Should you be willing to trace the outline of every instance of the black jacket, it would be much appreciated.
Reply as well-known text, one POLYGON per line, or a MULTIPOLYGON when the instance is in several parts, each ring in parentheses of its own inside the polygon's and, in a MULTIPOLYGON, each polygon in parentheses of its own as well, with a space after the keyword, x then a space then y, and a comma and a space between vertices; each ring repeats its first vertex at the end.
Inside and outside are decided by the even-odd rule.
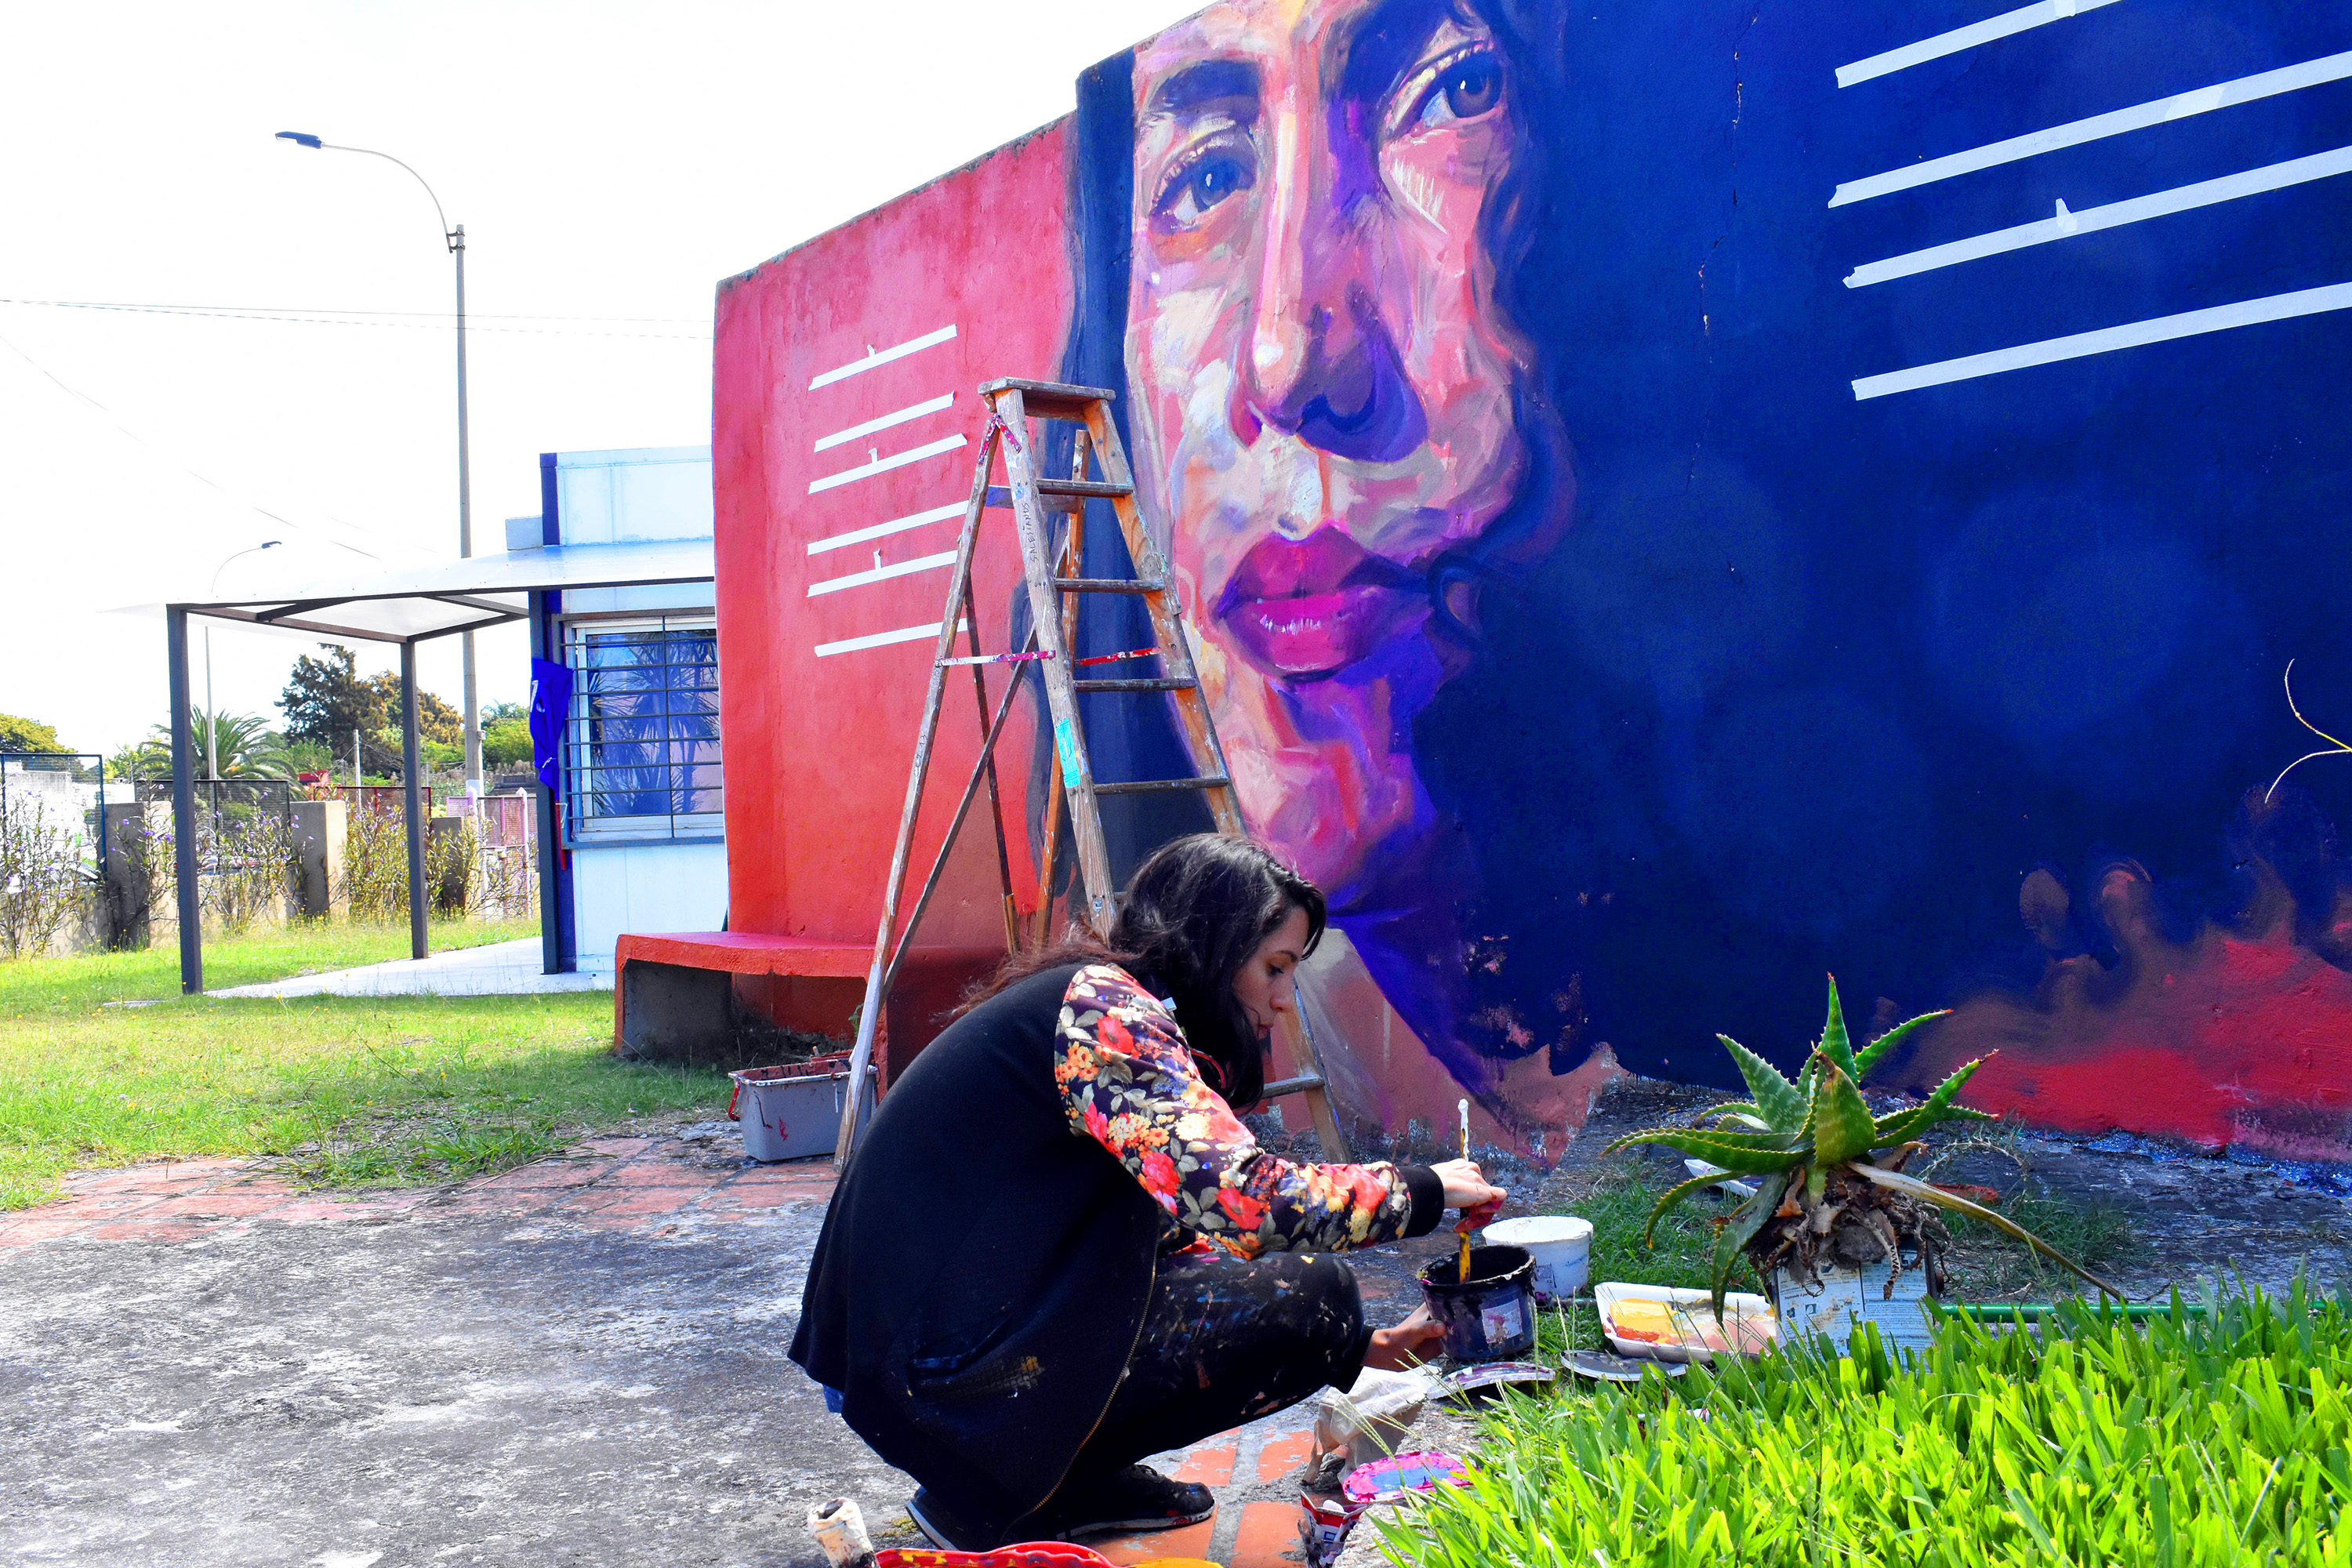
MULTIPOLYGON (((1137 1343, 1153 1282, 1162 1210, 1108 1149, 1072 1133, 1054 1076, 1058 1019, 1074 963, 1029 976, 956 1021, 919 1055, 880 1105, 835 1194, 812 1262, 791 1357, 820 1383, 843 1393, 843 1416, 885 1460, 913 1474, 951 1506, 980 1517, 1045 1503, 1100 1419, 1137 1343)), ((1442 1199, 1433 1175, 1414 1169, 1417 1203, 1412 1232, 1430 1229, 1442 1199)))

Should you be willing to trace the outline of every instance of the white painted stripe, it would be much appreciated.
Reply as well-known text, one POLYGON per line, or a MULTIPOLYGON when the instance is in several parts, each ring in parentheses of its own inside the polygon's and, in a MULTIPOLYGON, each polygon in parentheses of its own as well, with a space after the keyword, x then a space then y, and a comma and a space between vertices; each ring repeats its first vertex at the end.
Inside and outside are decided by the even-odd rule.
POLYGON ((2352 171, 2352 147, 2346 147, 2074 213, 2059 201, 2055 216, 1861 265, 1843 280, 1848 288, 1860 288, 1996 254, 2154 218, 2352 171))
POLYGON ((884 350, 869 350, 866 356, 816 375, 810 382, 808 390, 815 390, 955 338, 958 329, 952 324, 884 350))
MULTIPOLYGON (((815 645, 814 650, 815 657, 824 658, 877 647, 938 637, 942 623, 933 623, 815 645)), ((956 629, 960 634, 967 629, 969 622, 959 619, 956 629)))
POLYGON ((1903 167, 1838 185, 1829 205, 1835 207, 2025 158, 2352 76, 2352 50, 2203 88, 1903 167))
POLYGON ((2040 0, 2036 3, 1838 68, 1835 78, 1841 89, 2111 4, 2116 0, 2040 0))
POLYGON ((2047 363, 2255 324, 2352 308, 2352 282, 2306 289, 2080 333, 1858 379, 1852 383, 1857 401, 2047 363))
POLYGON ((935 508, 847 532, 809 542, 807 549, 811 555, 887 536, 951 518, 961 518, 967 510, 966 503, 959 502, 935 508))
POLYGON ((945 395, 891 413, 817 439, 814 445, 814 451, 823 451, 866 435, 894 426, 925 416, 948 409, 952 405, 952 395, 945 395))
POLYGON ((812 495, 882 473, 919 460, 960 448, 967 443, 961 434, 885 458, 869 451, 870 461, 863 466, 812 480, 807 489, 812 495))
POLYGON ((950 565, 956 559, 956 551, 943 552, 883 566, 814 584, 807 589, 807 597, 813 597, 901 576, 950 565))

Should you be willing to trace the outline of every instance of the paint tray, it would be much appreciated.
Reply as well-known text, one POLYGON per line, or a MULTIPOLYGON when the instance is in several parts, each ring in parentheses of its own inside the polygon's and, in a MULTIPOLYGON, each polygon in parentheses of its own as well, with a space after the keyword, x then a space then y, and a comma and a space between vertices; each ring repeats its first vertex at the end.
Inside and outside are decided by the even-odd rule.
POLYGON ((1708 1362, 1726 1351, 1754 1355, 1777 1345, 1781 1328, 1769 1302, 1759 1294, 1733 1292, 1725 1297, 1726 1324, 1717 1323, 1706 1290, 1606 1282, 1595 1286, 1594 1298, 1604 1333, 1620 1355, 1669 1362, 1708 1362))

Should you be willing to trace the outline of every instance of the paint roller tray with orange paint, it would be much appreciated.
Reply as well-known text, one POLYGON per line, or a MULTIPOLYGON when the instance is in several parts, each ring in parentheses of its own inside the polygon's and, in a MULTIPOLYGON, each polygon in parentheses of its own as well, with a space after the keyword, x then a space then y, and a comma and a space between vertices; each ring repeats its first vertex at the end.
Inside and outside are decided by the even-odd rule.
POLYGON ((1712 1361, 1717 1353, 1757 1354, 1779 1342, 1780 1323, 1769 1302, 1760 1295, 1727 1293, 1721 1321, 1717 1318, 1707 1291, 1604 1281, 1595 1287, 1594 1299, 1605 1335, 1621 1355, 1669 1362, 1712 1361))

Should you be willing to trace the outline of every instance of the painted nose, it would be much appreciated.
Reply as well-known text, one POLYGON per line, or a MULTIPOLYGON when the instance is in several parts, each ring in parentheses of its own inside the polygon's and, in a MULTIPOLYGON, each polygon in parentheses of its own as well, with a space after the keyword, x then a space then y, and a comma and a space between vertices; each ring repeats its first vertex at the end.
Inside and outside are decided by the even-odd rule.
POLYGON ((1397 460, 1427 439, 1426 413, 1411 383, 1370 281, 1365 225, 1342 208, 1349 204, 1332 145, 1300 117, 1281 122, 1264 205, 1248 342, 1236 428, 1249 441, 1268 426, 1338 458, 1374 462, 1397 460))

